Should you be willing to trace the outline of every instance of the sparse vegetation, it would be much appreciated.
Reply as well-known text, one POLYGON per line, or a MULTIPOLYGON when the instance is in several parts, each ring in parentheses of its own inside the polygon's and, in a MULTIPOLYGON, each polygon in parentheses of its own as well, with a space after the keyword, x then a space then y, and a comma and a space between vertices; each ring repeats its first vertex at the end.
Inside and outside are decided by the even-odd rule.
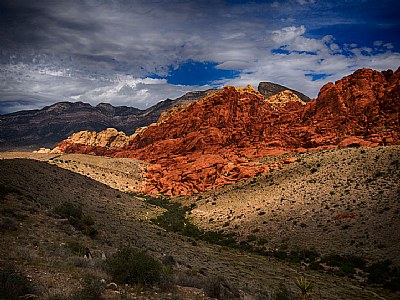
POLYGON ((83 257, 85 253, 85 246, 80 242, 75 240, 71 240, 66 243, 67 248, 75 255, 83 257))
POLYGON ((25 275, 18 271, 12 266, 8 265, 0 269, 0 299, 9 300, 17 299, 21 299, 24 295, 33 293, 33 288, 32 284, 25 275))
POLYGON ((148 203, 162 207, 166 209, 163 215, 151 220, 155 224, 167 230, 181 234, 190 237, 225 246, 233 246, 237 243, 234 238, 234 234, 226 234, 221 231, 205 231, 201 230, 187 219, 186 215, 190 210, 191 208, 183 206, 177 203, 172 202, 166 197, 161 198, 147 196, 146 200, 148 203))
POLYGON ((306 300, 310 299, 310 294, 312 291, 313 287, 313 283, 310 281, 305 278, 307 277, 302 276, 295 278, 295 283, 298 288, 299 288, 301 292, 301 296, 300 299, 302 300, 306 300))
POLYGON ((118 250, 107 262, 106 269, 109 274, 116 282, 120 283, 137 284, 150 285, 159 282, 161 275, 162 268, 161 263, 145 253, 128 247, 125 247, 118 250))
POLYGON ((93 218, 89 215, 83 214, 82 208, 79 206, 70 202, 63 202, 62 204, 54 208, 54 212, 62 218, 68 219, 69 224, 70 224, 76 229, 81 231, 85 234, 91 237, 95 237, 98 231, 94 227, 94 222, 93 218))
POLYGON ((104 299, 103 293, 105 289, 105 284, 100 281, 100 279, 92 276, 86 276, 84 280, 83 288, 78 290, 67 296, 65 295, 54 295, 48 298, 48 300, 100 300, 104 299))
MULTIPOLYGON (((397 163, 390 163, 399 157, 394 151, 390 161, 385 151, 369 147, 361 157, 359 149, 346 149, 300 154, 301 163, 286 165, 272 173, 204 194, 171 199, 165 196, 157 198, 136 195, 132 197, 101 185, 85 177, 50 166, 35 168, 36 163, 29 163, 29 169, 23 169, 25 163, 13 164, 1 161, 1 170, 6 176, 0 180, 7 183, 5 196, 0 203, 0 222, 11 219, 12 229, 0 232, 8 247, 1 248, 2 261, 14 261, 29 281, 42 282, 44 293, 64 293, 56 299, 82 299, 85 290, 90 291, 83 279, 86 273, 95 274, 98 279, 114 280, 105 273, 107 260, 99 259, 105 253, 109 261, 120 246, 129 244, 140 249, 149 249, 144 254, 163 253, 160 280, 152 284, 117 284, 122 299, 139 298, 184 299, 177 286, 203 288, 209 285, 210 291, 218 291, 216 276, 220 274, 223 289, 226 285, 236 287, 255 299, 297 299, 300 294, 293 281, 278 287, 280 278, 287 280, 309 270, 321 270, 318 274, 312 271, 314 285, 321 289, 313 290, 312 299, 339 298, 338 290, 345 291, 353 299, 375 299, 373 292, 385 299, 397 298, 391 291, 399 290, 399 260, 393 254, 398 252, 391 233, 397 231, 399 207, 396 201, 400 192, 396 179, 398 175, 397 163), (56 199, 61 203, 71 202, 81 213, 76 214, 82 223, 102 230, 96 239, 90 239, 70 225, 70 215, 56 220, 52 210, 56 199), (147 223, 155 222, 168 214, 172 219, 164 218, 165 230, 147 223), (176 210, 163 206, 172 201, 182 201, 176 210), (86 247, 93 253, 93 260, 82 258, 86 247), (334 172, 328 172, 333 164, 325 158, 331 152, 331 161, 338 162, 334 172), (342 253, 368 254, 367 260, 342 253), (164 214, 159 207, 148 205, 152 201, 167 209, 164 214), (227 246, 235 249, 210 245, 199 240, 227 246), (319 169, 315 175, 310 175, 311 166, 319 169), (379 262, 382 256, 392 260, 387 262, 379 262), (375 162, 374 158, 378 153, 381 157, 375 162), (175 230, 178 235, 167 232, 175 230)), ((109 288, 103 295, 107 297, 112 293, 109 288)), ((107 170, 98 174, 108 178, 107 170)), ((107 159, 108 163, 113 163, 113 159, 107 159)))

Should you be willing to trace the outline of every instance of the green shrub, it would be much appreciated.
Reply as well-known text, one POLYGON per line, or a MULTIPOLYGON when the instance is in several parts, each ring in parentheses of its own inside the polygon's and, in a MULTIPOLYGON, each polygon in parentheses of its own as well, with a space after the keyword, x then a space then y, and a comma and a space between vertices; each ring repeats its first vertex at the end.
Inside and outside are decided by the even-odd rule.
POLYGON ((233 234, 226 234, 222 231, 203 231, 193 224, 186 218, 186 213, 191 210, 189 207, 181 206, 180 204, 171 202, 164 198, 155 198, 148 196, 146 198, 146 202, 168 209, 164 213, 156 218, 151 220, 153 223, 169 231, 177 232, 182 235, 224 246, 234 246, 236 242, 233 234))
POLYGON ((326 262, 329 266, 333 266, 338 267, 340 271, 336 274, 340 275, 345 276, 351 275, 355 273, 355 268, 364 269, 366 264, 365 260, 359 257, 353 256, 343 256, 335 254, 333 255, 329 255, 322 258, 322 262, 326 262))
POLYGON ((312 290, 313 288, 313 284, 311 281, 307 281, 307 280, 304 276, 300 276, 295 279, 295 283, 301 292, 301 296, 300 298, 301 300, 305 300, 309 299, 309 294, 312 290))
POLYGON ((84 215, 82 219, 84 225, 86 225, 90 226, 95 224, 93 218, 91 216, 85 215, 84 215))
POLYGON ((85 253, 85 246, 81 243, 77 241, 71 240, 66 243, 67 248, 71 250, 72 253, 78 256, 82 256, 83 257, 85 253))
POLYGON ((18 299, 27 294, 31 294, 33 289, 32 285, 25 275, 17 271, 11 266, 7 266, 0 270, 0 299, 5 299, 9 300, 18 299))
POLYGON ((60 205, 56 207, 55 206, 54 212, 57 214, 61 217, 66 219, 70 219, 71 217, 78 220, 82 219, 82 215, 83 215, 81 207, 74 204, 70 202, 65 202, 60 205))
POLYGON ((54 208, 54 212, 60 216, 60 217, 68 219, 69 224, 73 226, 76 229, 81 231, 85 234, 93 238, 97 235, 97 230, 93 226, 95 222, 92 217, 88 215, 84 215, 81 207, 74 204, 70 202, 65 202, 60 205, 54 208))
POLYGON ((107 261, 106 270, 111 277, 118 283, 139 284, 148 285, 159 282, 162 268, 160 263, 152 257, 140 251, 127 247, 120 249, 107 261))
POLYGON ((104 299, 102 295, 105 288, 105 286, 98 278, 89 276, 85 278, 83 289, 77 292, 72 295, 73 298, 70 300, 99 300, 104 299))

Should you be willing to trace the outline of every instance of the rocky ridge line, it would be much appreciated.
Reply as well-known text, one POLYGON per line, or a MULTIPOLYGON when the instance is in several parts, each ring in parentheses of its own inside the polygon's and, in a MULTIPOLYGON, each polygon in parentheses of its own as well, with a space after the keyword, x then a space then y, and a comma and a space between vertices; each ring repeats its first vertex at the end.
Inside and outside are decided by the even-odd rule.
POLYGON ((118 157, 130 157, 143 160, 153 164, 147 170, 147 183, 142 191, 148 193, 157 193, 161 192, 171 195, 186 195, 216 188, 241 179, 251 177, 268 171, 290 161, 282 161, 269 166, 258 163, 253 159, 265 156, 332 148, 340 146, 370 146, 400 144, 399 112, 400 108, 400 70, 379 72, 369 69, 361 69, 337 82, 324 85, 316 99, 306 103, 289 90, 266 99, 262 94, 250 86, 244 88, 226 87, 220 91, 212 92, 200 100, 190 103, 164 115, 159 122, 138 131, 130 137, 122 136, 111 130, 98 134, 92 133, 95 143, 89 137, 82 144, 82 137, 90 134, 77 133, 59 144, 56 151, 64 153, 85 153, 118 157), (104 142, 108 135, 113 140, 104 142))

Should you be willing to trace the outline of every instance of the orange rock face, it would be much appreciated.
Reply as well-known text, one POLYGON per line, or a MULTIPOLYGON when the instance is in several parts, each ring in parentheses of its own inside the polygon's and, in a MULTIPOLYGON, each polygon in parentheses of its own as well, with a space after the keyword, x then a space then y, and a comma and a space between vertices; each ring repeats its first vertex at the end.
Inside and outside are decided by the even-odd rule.
POLYGON ((144 160, 153 164, 147 171, 147 182, 142 192, 151 193, 165 193, 171 195, 185 195, 217 188, 244 178, 249 178, 294 160, 286 160, 268 166, 253 161, 258 157, 342 146, 366 146, 400 144, 399 112, 400 108, 400 70, 380 72, 367 69, 362 69, 334 83, 327 83, 321 90, 317 99, 305 103, 289 90, 266 99, 250 86, 244 88, 226 87, 222 90, 209 94, 205 98, 163 114, 158 123, 139 130, 133 135, 128 137, 123 134, 109 129, 107 133, 77 133, 58 145, 58 151, 68 153, 88 153, 118 157, 130 157, 144 160))

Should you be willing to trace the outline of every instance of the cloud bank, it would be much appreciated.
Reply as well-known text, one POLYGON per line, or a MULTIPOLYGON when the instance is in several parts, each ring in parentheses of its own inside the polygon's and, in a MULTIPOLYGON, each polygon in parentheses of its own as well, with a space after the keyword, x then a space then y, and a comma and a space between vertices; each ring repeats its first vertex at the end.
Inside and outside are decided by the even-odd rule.
POLYGON ((330 1, 307 0, 287 1, 125 1, 76 0, 58 2, 50 1, 10 1, 0 0, 0 93, 1 113, 42 107, 58 101, 84 101, 95 105, 101 102, 145 108, 167 98, 176 98, 188 91, 205 89, 229 84, 236 85, 257 84, 261 81, 272 81, 298 90, 314 98, 324 83, 336 80, 362 67, 378 69, 397 68, 400 60, 398 31, 400 27, 394 1, 381 1, 378 6, 374 1, 364 1, 362 11, 350 1, 337 1, 334 6, 330 1), (200 85, 193 82, 200 65, 202 72, 208 72, 209 80, 199 79, 200 85), (192 70, 182 66, 188 66, 189 61, 197 66, 192 70))

